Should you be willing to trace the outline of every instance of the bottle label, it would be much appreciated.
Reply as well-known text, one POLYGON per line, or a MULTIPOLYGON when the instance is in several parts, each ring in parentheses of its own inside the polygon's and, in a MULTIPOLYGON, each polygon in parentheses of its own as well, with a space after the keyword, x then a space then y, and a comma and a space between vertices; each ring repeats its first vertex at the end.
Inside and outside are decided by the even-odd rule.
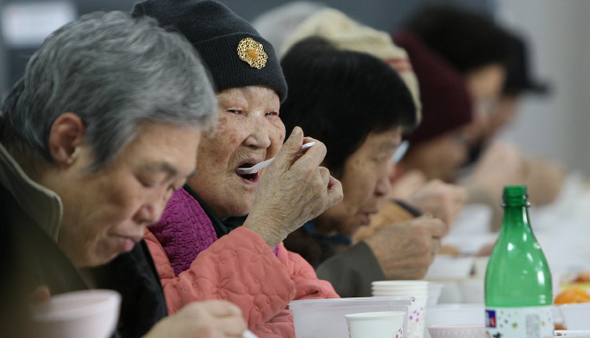
POLYGON ((554 324, 552 306, 537 306, 535 307, 522 307, 496 308, 486 307, 486 321, 487 337, 496 338, 553 338, 554 324))

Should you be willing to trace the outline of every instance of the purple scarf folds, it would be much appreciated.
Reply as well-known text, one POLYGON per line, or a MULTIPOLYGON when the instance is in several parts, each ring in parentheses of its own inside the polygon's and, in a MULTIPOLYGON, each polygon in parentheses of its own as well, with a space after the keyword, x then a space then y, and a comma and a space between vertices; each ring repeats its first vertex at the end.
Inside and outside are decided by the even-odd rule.
MULTIPOLYGON (((183 271, 187 270, 200 252, 206 249, 218 239, 215 230, 211 221, 196 199, 191 196, 185 189, 179 189, 171 197, 160 221, 148 227, 158 240, 167 254, 176 277, 183 271)), ((278 247, 273 250, 278 258, 278 247)))

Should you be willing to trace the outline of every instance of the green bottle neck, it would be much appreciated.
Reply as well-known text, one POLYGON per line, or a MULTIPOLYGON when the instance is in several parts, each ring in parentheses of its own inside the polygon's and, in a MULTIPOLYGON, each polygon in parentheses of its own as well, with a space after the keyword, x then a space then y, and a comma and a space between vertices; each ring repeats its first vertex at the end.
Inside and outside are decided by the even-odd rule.
POLYGON ((504 205, 504 211, 503 226, 507 224, 514 226, 521 226, 525 227, 530 228, 529 216, 528 213, 528 206, 514 206, 504 205))
POLYGON ((516 240, 521 239, 526 241, 534 238, 529 220, 528 210, 528 206, 508 206, 504 205, 504 217, 501 231, 499 239, 503 239, 516 240), (524 238, 520 238, 523 233, 531 234, 533 236, 527 236, 524 238))

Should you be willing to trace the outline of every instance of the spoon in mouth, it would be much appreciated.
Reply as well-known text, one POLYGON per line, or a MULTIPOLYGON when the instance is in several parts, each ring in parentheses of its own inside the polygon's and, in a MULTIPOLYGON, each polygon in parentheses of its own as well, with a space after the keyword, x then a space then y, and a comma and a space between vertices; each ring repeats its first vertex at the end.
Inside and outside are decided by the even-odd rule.
MULTIPOLYGON (((238 174, 243 175, 254 174, 258 172, 262 169, 268 166, 274 159, 275 158, 271 158, 271 159, 261 162, 251 167, 247 168, 238 168, 237 171, 238 174)), ((302 152, 308 149, 314 145, 315 145, 315 142, 310 142, 303 145, 302 146, 301 150, 302 152)))

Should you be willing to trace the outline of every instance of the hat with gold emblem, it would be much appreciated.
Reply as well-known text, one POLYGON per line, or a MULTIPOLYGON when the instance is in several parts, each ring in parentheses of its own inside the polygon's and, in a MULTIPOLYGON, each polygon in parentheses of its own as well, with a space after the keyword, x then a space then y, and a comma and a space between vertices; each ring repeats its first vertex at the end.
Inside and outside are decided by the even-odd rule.
POLYGON ((172 28, 186 37, 199 53, 210 72, 218 92, 226 89, 257 85, 265 86, 275 90, 282 102, 287 96, 287 85, 276 54, 271 44, 262 38, 256 30, 245 20, 234 13, 226 6, 216 1, 206 0, 145 0, 136 4, 131 12, 134 17, 145 15, 155 18, 163 28, 172 28))

